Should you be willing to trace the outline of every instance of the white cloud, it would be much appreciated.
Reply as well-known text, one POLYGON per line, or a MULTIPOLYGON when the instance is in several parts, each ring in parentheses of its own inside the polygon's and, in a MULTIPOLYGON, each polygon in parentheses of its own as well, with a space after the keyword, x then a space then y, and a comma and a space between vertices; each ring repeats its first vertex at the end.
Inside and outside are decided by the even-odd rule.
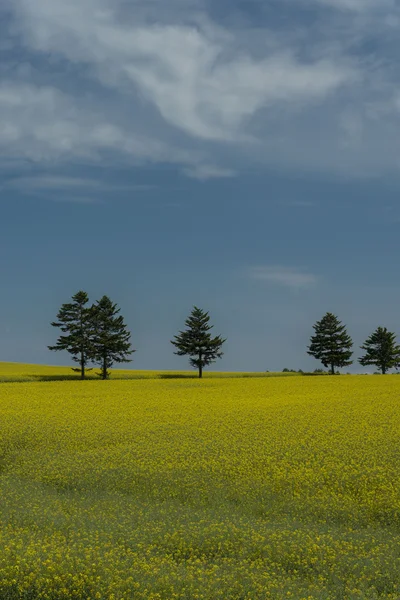
POLYGON ((317 100, 336 90, 356 75, 349 66, 335 64, 329 61, 320 61, 305 65, 290 54, 276 54, 257 62, 248 56, 238 56, 228 61, 219 62, 218 58, 224 50, 196 31, 175 28, 168 31, 142 31, 139 39, 144 45, 139 51, 150 60, 144 64, 126 65, 125 71, 139 87, 149 100, 155 104, 164 118, 172 124, 197 137, 213 140, 231 140, 237 137, 245 120, 255 114, 259 109, 280 103, 294 103, 317 100), (175 48, 184 48, 183 57, 175 53, 175 48))
MULTIPOLYGON (((195 154, 153 138, 102 120, 103 116, 92 109, 90 103, 80 102, 52 87, 9 81, 3 81, 0 85, 0 160, 13 161, 24 160, 51 165, 66 161, 101 162, 103 153, 113 152, 131 163, 148 161, 194 165, 198 163, 195 154)), ((103 117, 115 118, 112 113, 103 117)))
POLYGON ((295 268, 280 266, 259 266, 255 267, 251 267, 248 271, 249 278, 291 288, 306 288, 315 284, 317 280, 316 276, 304 270, 295 268))
MULTIPOLYGON (((205 0, 172 0, 168 3, 152 0, 2 0, 12 18, 11 44, 21 43, 18 51, 25 54, 25 64, 17 68, 0 67, 0 169, 24 161, 45 164, 46 169, 71 162, 129 166, 148 162, 178 165, 188 176, 200 179, 231 176, 245 166, 343 173, 349 176, 398 171, 400 116, 393 101, 390 108, 388 98, 395 98, 400 86, 400 75, 395 67, 398 47, 388 48, 396 37, 395 0, 288 0, 284 5, 289 17, 276 24, 261 20, 248 26, 238 20, 232 28, 212 20, 205 0), (301 6, 321 6, 308 22, 309 10, 301 15, 301 6), (384 35, 389 17, 393 33, 391 39, 384 35), (387 106, 377 119, 374 107, 387 106), (370 36, 375 40, 368 52, 370 36), (375 38, 381 35, 382 49, 375 38)), ((276 3, 277 17, 282 8, 276 3)))
POLYGON ((24 84, 11 81, 3 81, 0 85, 0 153, 8 158, 14 157, 35 160, 51 159, 58 153, 68 153, 74 146, 78 146, 83 133, 76 115, 71 113, 71 105, 66 97, 54 88, 24 84))
POLYGON ((34 4, 29 0, 16 0, 21 26, 28 43, 35 49, 65 57, 70 60, 89 66, 101 81, 114 88, 127 90, 134 100, 138 92, 156 107, 166 122, 195 137, 210 140, 232 140, 238 136, 245 121, 263 107, 321 100, 355 78, 355 70, 347 63, 325 59, 312 62, 302 61, 288 49, 280 50, 259 59, 235 50, 234 39, 220 28, 179 24, 173 25, 146 25, 119 20, 115 5, 104 0, 37 0, 34 4))

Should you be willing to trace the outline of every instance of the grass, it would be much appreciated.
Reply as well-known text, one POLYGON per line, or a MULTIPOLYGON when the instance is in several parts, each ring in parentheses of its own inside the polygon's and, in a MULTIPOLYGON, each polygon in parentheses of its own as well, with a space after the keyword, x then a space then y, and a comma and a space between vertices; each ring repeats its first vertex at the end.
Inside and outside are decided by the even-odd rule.
POLYGON ((400 595, 400 406, 400 377, 376 377, 346 377, 246 379, 212 378, 203 380, 163 379, 76 382, 72 381, 2 384, 0 405, 0 598, 9 600, 43 598, 48 600, 87 599, 183 600, 348 599, 398 599, 400 595))
MULTIPOLYGON (((43 381, 69 381, 80 380, 80 374, 73 372, 72 367, 56 366, 51 366, 4 362, 0 362, 0 382, 20 382, 43 381)), ((198 376, 196 371, 158 371, 126 369, 113 369, 111 372, 111 378, 116 380, 157 379, 197 379, 198 376)), ((263 372, 224 372, 204 371, 203 377, 208 378, 282 377, 299 375, 297 373, 263 372)), ((90 380, 99 380, 98 369, 95 368, 87 372, 87 378, 90 380)))

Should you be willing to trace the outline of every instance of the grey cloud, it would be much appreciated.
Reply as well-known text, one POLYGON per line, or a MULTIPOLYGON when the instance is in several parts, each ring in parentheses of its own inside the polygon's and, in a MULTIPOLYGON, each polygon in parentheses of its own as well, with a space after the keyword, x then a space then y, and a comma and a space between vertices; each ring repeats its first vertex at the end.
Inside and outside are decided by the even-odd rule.
POLYGON ((193 136, 209 140, 231 140, 236 138, 244 122, 261 108, 280 103, 295 104, 299 101, 321 99, 355 78, 354 69, 347 63, 333 62, 328 59, 306 63, 301 61, 289 50, 279 50, 262 59, 252 58, 250 54, 237 53, 229 32, 214 26, 162 25, 127 24, 119 21, 112 5, 104 0, 71 0, 67 3, 60 0, 38 0, 34 6, 26 0, 17 0, 21 23, 28 42, 38 50, 56 53, 71 60, 92 66, 99 78, 110 86, 121 90, 131 83, 132 101, 139 92, 156 107, 167 122, 193 136))
POLYGON ((52 175, 37 175, 35 176, 23 176, 7 180, 3 185, 3 189, 14 189, 25 192, 45 192, 50 191, 71 192, 82 191, 95 192, 99 193, 112 191, 121 192, 128 192, 147 191, 153 187, 149 185, 127 185, 111 184, 99 179, 94 179, 70 176, 52 175))
POLYGON ((312 2, 326 6, 329 6, 335 9, 340 10, 353 11, 359 13, 367 11, 373 11, 377 10, 382 11, 396 9, 396 4, 395 0, 309 0, 312 2))
POLYGON ((222 168, 217 166, 211 165, 198 165, 186 169, 185 172, 189 177, 203 181, 210 179, 221 178, 230 178, 235 176, 236 172, 231 169, 222 168))
MULTIPOLYGON (((101 161, 102 153, 111 151, 129 159, 131 163, 147 161, 196 165, 198 159, 188 151, 175 147, 160 140, 145 136, 111 123, 104 122, 103 117, 94 111, 91 106, 53 88, 23 84, 11 81, 3 81, 0 85, 0 157, 7 161, 28 160, 34 162, 52 164, 74 160, 93 162, 101 161)), ((114 119, 112 112, 108 117, 114 119)))
POLYGON ((383 38, 387 19, 393 29, 395 6, 391 0, 380 0, 379 28, 371 17, 360 17, 378 10, 378 0, 303 0, 298 4, 323 7, 313 28, 303 24, 294 35, 292 23, 272 33, 266 23, 257 23, 257 35, 239 24, 231 31, 212 21, 202 0, 173 0, 167 5, 156 0, 115 0, 3 0, 13 17, 13 40, 17 39, 45 65, 39 83, 32 74, 28 84, 22 77, 4 80, 0 85, 0 163, 29 160, 55 165, 73 160, 102 162, 106 153, 108 164, 168 163, 178 165, 190 178, 228 177, 246 164, 262 168, 266 165, 321 172, 338 172, 350 176, 398 170, 399 144, 397 132, 400 117, 396 104, 400 78, 393 57, 379 56, 379 47, 370 57, 358 51, 373 30, 383 38), (62 90, 50 79, 46 86, 46 64, 51 60, 52 69, 68 69, 68 77, 77 79, 62 90), (81 80, 98 87, 90 98, 81 91, 81 80), (329 5, 341 10, 323 10, 329 5))

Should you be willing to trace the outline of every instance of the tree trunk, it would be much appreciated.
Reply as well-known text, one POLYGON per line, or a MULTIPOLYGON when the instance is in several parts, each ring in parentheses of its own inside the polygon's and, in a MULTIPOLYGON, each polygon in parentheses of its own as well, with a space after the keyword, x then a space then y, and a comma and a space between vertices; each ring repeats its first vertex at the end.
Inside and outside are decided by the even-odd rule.
POLYGON ((84 351, 83 334, 83 306, 81 306, 80 313, 80 326, 81 346, 81 379, 84 380, 85 378, 85 358, 84 351))
POLYGON ((105 380, 107 379, 107 370, 106 357, 104 354, 103 359, 102 375, 102 379, 105 380))
POLYGON ((335 375, 335 366, 333 363, 331 366, 331 374, 334 375, 335 375))
POLYGON ((202 362, 202 356, 200 353, 199 358, 199 378, 202 378, 203 374, 203 366, 201 360, 202 362))
POLYGON ((81 352, 81 379, 84 380, 85 378, 85 361, 83 352, 81 352))
POLYGON ((386 366, 382 366, 381 371, 382 369, 382 375, 385 375, 387 371, 386 366))

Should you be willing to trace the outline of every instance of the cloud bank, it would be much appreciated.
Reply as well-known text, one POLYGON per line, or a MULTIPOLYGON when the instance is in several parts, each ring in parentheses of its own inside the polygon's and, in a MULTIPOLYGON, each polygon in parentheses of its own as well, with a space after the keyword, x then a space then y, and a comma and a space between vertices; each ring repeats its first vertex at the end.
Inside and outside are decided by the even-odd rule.
POLYGON ((5 0, 2 6, 2 35, 5 57, 0 73, 0 167, 34 162, 48 169, 81 162, 112 165, 169 164, 198 179, 232 176, 243 167, 274 167, 360 176, 397 171, 400 148, 397 132, 400 121, 399 84, 400 74, 396 63, 399 15, 394 1, 382 0, 308 0, 271 4, 276 22, 249 8, 247 12, 234 0, 227 14, 216 15, 209 3, 200 0, 171 2, 128 0, 5 0), (289 16, 285 21, 279 17, 284 9, 289 16))

